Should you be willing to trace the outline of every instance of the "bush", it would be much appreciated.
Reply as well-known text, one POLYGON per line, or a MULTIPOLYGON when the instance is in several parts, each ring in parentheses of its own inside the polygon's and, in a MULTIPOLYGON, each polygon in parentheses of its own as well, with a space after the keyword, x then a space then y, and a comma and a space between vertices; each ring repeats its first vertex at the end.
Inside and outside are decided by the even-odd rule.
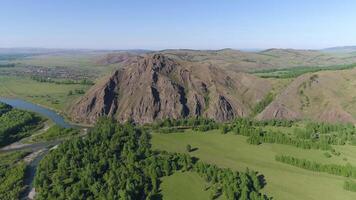
POLYGON ((344 183, 343 188, 348 191, 356 192, 356 182, 351 180, 346 180, 344 183))
POLYGON ((192 150, 192 149, 191 145, 187 144, 189 145, 186 145, 186 150, 187 152, 191 152, 192 150))

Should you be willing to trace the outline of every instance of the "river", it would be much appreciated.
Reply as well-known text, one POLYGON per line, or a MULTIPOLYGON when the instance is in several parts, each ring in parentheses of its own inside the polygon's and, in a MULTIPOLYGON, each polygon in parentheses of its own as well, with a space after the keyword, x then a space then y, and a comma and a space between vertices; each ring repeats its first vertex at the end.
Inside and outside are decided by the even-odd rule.
MULTIPOLYGON (((29 164, 25 176, 24 183, 28 186, 23 195, 22 199, 30 199, 28 196, 31 191, 33 191, 33 182, 35 175, 37 166, 42 158, 49 152, 49 148, 60 143, 62 141, 52 141, 48 142, 44 142, 32 144, 22 144, 20 141, 0 149, 0 152, 7 152, 23 150, 28 150, 32 152, 35 156, 29 164), (41 153, 35 153, 41 151, 41 153)), ((73 125, 65 121, 63 117, 57 113, 49 109, 43 107, 20 99, 12 98, 6 98, 0 97, 0 102, 2 102, 12 106, 12 107, 33 112, 50 119, 56 124, 62 127, 67 128, 74 127, 73 125)))
POLYGON ((54 111, 35 104, 19 99, 13 98, 8 98, 0 97, 0 102, 6 103, 6 104, 10 105, 15 108, 26 110, 37 113, 52 120, 53 122, 62 127, 67 128, 73 127, 74 126, 67 122, 66 122, 63 117, 54 111))

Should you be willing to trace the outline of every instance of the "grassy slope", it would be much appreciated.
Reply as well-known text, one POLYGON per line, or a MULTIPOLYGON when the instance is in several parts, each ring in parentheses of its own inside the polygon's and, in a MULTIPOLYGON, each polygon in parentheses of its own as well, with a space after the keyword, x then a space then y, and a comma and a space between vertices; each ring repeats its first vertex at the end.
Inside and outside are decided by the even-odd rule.
POLYGON ((290 146, 274 144, 264 144, 257 146, 246 144, 246 137, 229 134, 227 135, 220 135, 216 130, 208 133, 188 133, 166 134, 154 134, 152 141, 154 148, 174 152, 185 152, 185 148, 186 144, 191 144, 193 148, 198 148, 198 150, 190 154, 207 162, 216 164, 222 167, 226 167, 238 170, 243 170, 247 167, 258 171, 265 175, 267 182, 265 192, 277 199, 290 199, 288 200, 312 199, 316 200, 323 199, 342 199, 344 200, 356 198, 356 193, 345 191, 342 187, 344 178, 321 173, 317 173, 276 162, 273 157, 278 154, 285 154, 297 157, 310 159, 320 162, 345 164, 344 157, 346 157, 351 164, 356 165, 355 147, 345 146, 338 148, 343 154, 339 157, 327 158, 323 156, 323 151, 298 149, 290 146))
POLYGON ((62 85, 51 83, 42 83, 23 77, 10 77, 0 76, 0 96, 15 97, 27 100, 31 102, 37 103, 56 110, 65 111, 71 104, 80 95, 74 95, 68 96, 68 93, 70 90, 81 89, 87 90, 90 86, 84 85, 62 85), (58 103, 54 102, 58 100, 58 103))
POLYGON ((167 177, 162 178, 161 188, 162 190, 163 199, 170 200, 179 200, 183 199, 188 200, 204 200, 209 199, 210 190, 206 191, 204 189, 206 183, 197 173, 189 172, 177 172, 172 175, 167 177))
MULTIPOLYGON (((280 105, 282 105, 295 112, 301 114, 301 117, 309 119, 332 121, 340 120, 342 115, 345 118, 350 118, 355 122, 356 114, 356 95, 355 91, 356 79, 355 80, 356 73, 356 69, 350 70, 326 71, 303 75, 297 78, 287 86, 287 88, 276 97, 274 102, 280 105), (311 81, 311 76, 316 76, 315 81, 311 81)), ((263 118, 270 118, 272 113, 277 109, 271 106, 269 110, 268 108, 258 117, 263 118)), ((347 122, 351 120, 343 120, 347 122)))

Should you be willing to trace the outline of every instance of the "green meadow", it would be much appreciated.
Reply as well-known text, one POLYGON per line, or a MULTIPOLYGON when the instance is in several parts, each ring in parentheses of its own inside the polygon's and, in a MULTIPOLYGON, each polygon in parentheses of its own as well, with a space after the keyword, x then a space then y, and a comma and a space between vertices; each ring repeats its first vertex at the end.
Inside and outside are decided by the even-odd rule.
POLYGON ((10 97, 19 98, 53 109, 58 111, 65 112, 80 95, 73 93, 72 95, 68 95, 70 91, 81 90, 86 91, 90 87, 89 85, 71 84, 60 84, 44 82, 39 82, 27 77, 4 76, 0 76, 0 97, 10 97))
MULTIPOLYGON (((229 168, 237 170, 244 170, 247 168, 260 172, 264 177, 267 183, 262 191, 275 199, 302 200, 328 200, 341 200, 356 199, 356 193, 347 191, 343 189, 343 184, 346 178, 302 169, 275 161, 275 156, 282 154, 304 159, 313 160, 322 163, 331 163, 343 165, 349 163, 356 166, 356 147, 347 145, 341 146, 335 146, 336 151, 340 151, 341 155, 328 158, 323 155, 325 151, 317 150, 310 150, 298 148, 292 146, 277 144, 271 144, 251 145, 246 142, 247 137, 231 134, 220 134, 220 130, 214 130, 203 133, 191 131, 187 131, 183 133, 160 134, 154 133, 152 137, 152 144, 154 149, 165 150, 171 152, 177 152, 186 153, 186 145, 188 144, 197 149, 189 154, 209 163, 218 165, 220 167, 229 168)), ((185 181, 190 182, 192 178, 191 175, 184 175, 180 174, 163 179, 162 188, 163 198, 172 199, 180 189, 176 192, 172 187, 177 189, 178 185, 182 185, 185 181)), ((195 179, 195 186, 191 186, 187 191, 191 190, 202 196, 184 196, 184 199, 204 199, 199 180, 195 179), (199 190, 199 194, 195 191, 199 190)))
POLYGON ((177 172, 170 176, 162 178, 162 182, 161 187, 163 199, 172 200, 191 199, 200 200, 204 200, 209 199, 210 192, 209 190, 205 190, 206 184, 203 178, 200 177, 197 173, 191 172, 177 172))

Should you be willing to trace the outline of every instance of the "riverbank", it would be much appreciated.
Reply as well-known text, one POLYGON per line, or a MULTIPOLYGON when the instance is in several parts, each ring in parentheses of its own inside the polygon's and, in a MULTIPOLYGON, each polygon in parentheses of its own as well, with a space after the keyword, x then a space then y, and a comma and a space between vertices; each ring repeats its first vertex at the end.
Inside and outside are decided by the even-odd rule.
POLYGON ((43 157, 49 152, 51 148, 55 147, 59 144, 64 140, 69 138, 55 139, 47 142, 47 141, 36 142, 31 140, 34 136, 38 136, 47 132, 52 125, 57 125, 61 127, 66 128, 76 127, 82 129, 83 134, 86 134, 88 126, 84 127, 84 126, 73 125, 74 123, 69 122, 57 112, 52 109, 24 100, 16 98, 12 98, 0 97, 0 102, 8 104, 17 109, 29 111, 37 114, 41 116, 46 119, 41 122, 41 127, 39 128, 30 136, 23 138, 19 141, 10 144, 0 149, 0 153, 22 152, 21 151, 30 153, 22 159, 26 164, 26 170, 23 182, 26 188, 24 192, 22 192, 20 199, 33 199, 35 195, 35 190, 33 187, 33 182, 36 172, 37 167, 43 157))

